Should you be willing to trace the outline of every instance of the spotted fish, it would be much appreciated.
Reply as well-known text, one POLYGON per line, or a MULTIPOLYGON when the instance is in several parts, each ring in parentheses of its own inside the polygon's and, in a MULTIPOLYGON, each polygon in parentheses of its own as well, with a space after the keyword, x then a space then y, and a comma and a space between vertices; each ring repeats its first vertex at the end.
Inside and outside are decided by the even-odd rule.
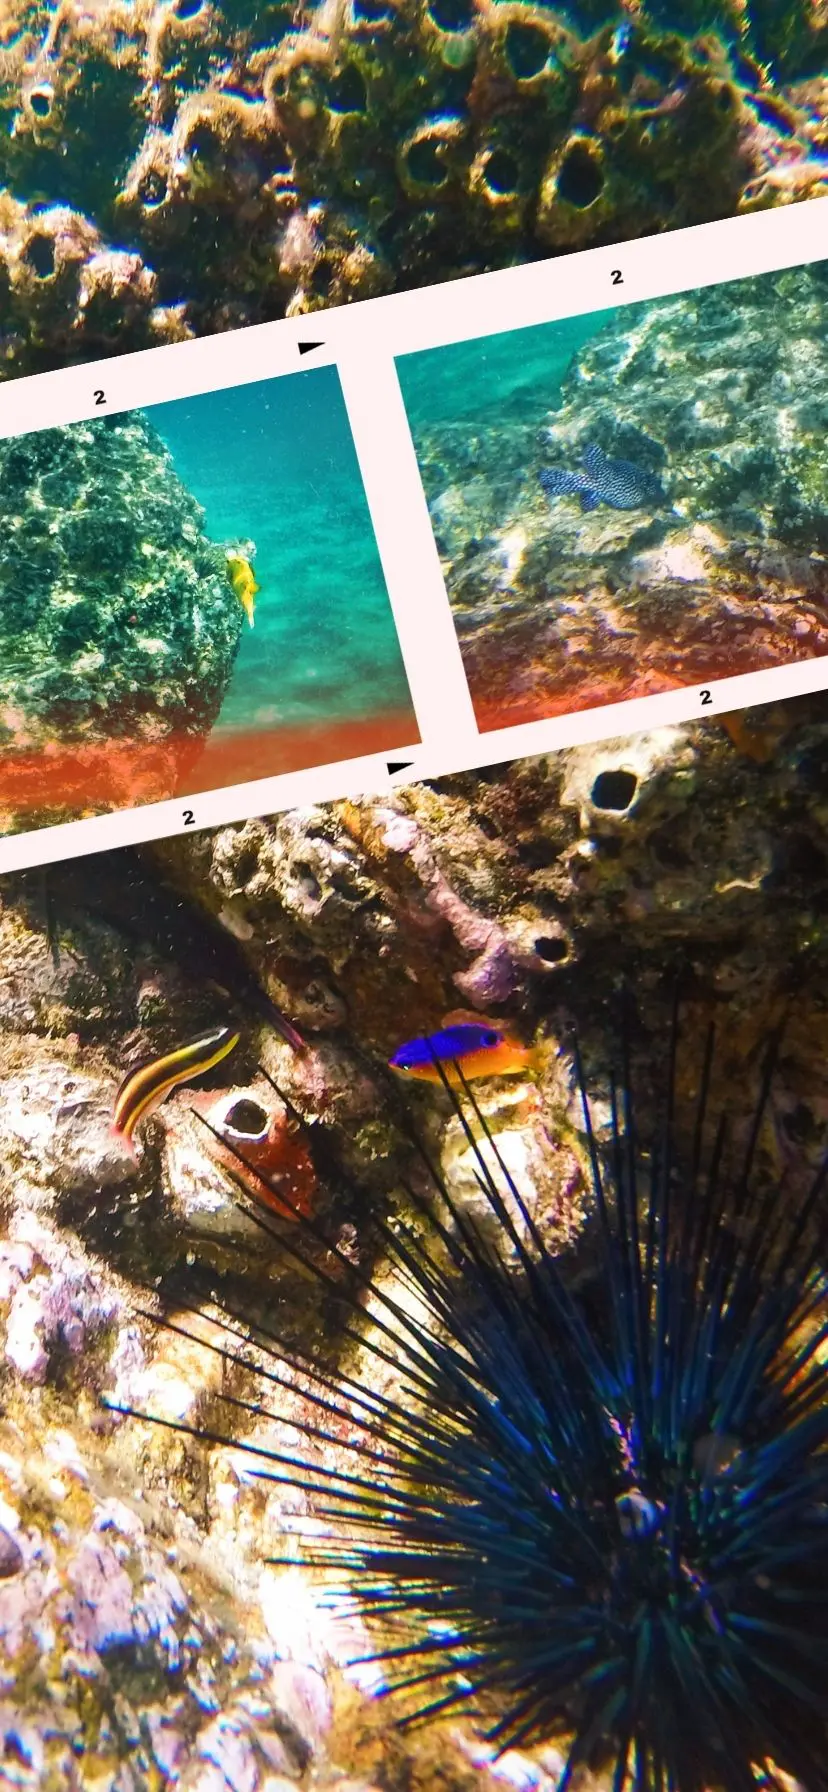
POLYGON ((555 467, 542 470, 539 476, 541 485, 547 496, 578 495, 583 511, 594 510, 601 502, 616 509, 628 509, 658 505, 664 501, 663 487, 655 475, 631 461, 610 458, 596 444, 585 446, 582 457, 583 472, 555 467))

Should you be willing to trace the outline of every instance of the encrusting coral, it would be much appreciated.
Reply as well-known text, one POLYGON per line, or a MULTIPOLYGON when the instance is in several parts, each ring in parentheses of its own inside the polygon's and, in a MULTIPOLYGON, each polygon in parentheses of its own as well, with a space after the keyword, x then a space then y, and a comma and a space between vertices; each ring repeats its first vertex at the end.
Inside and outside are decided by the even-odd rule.
POLYGON ((824 105, 820 85, 826 34, 818 9, 790 0, 783 11, 690 1, 668 20, 657 3, 633 13, 596 0, 566 15, 527 0, 331 0, 307 11, 240 0, 110 0, 92 7, 83 0, 6 0, 0 24, 0 175, 0 327, 7 374, 236 326, 798 198, 825 191, 824 105))

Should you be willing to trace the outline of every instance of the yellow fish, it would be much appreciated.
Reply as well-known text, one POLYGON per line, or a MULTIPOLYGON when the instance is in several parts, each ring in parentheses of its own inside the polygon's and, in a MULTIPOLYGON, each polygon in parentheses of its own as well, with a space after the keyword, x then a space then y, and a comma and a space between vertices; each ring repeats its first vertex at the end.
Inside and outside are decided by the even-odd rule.
POLYGON ((212 1068, 231 1052, 239 1042, 240 1033, 228 1027, 222 1026, 160 1057, 138 1065, 126 1075, 116 1094, 113 1118, 114 1131, 130 1144, 136 1124, 163 1101, 171 1090, 212 1068))
POLYGON ((226 558, 228 579, 244 611, 251 628, 254 628, 254 599, 260 588, 256 581, 250 560, 237 550, 226 550, 226 558))

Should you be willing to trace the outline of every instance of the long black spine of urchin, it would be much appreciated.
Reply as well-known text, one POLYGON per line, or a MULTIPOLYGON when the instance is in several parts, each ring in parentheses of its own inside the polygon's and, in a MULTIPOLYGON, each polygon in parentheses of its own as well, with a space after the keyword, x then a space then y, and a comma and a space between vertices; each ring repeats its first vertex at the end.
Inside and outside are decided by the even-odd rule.
MULTIPOLYGON (((828 1302, 821 1268, 827 1233, 824 1168, 801 1193, 755 1174, 775 1059, 770 1048, 744 1151, 734 1166, 726 1125, 711 1118, 712 1036, 705 1046, 687 1171, 676 1154, 674 1100, 677 1023, 673 1020, 662 1109, 650 1140, 638 1139, 625 1037, 618 1085, 612 1082, 609 1148, 598 1149, 583 1070, 577 1057, 600 1265, 587 1290, 573 1293, 520 1197, 468 1085, 445 1086, 477 1157, 477 1185, 501 1231, 502 1251, 453 1197, 422 1146, 435 1189, 430 1205, 411 1190, 417 1226, 379 1217, 376 1225, 397 1286, 358 1271, 313 1221, 297 1221, 294 1240, 277 1240, 352 1310, 343 1332, 376 1362, 380 1381, 315 1368, 226 1308, 227 1356, 238 1361, 248 1340, 271 1353, 264 1389, 294 1386, 297 1367, 307 1376, 315 1418, 290 1420, 307 1447, 273 1452, 226 1432, 193 1433, 250 1450, 266 1480, 302 1482, 331 1531, 305 1548, 310 1564, 343 1574, 357 1609, 382 1626, 375 1651, 407 1723, 466 1706, 485 1718, 488 1736, 502 1747, 554 1737, 569 1739, 561 1792, 579 1767, 611 1770, 616 1792, 753 1792, 759 1779, 790 1775, 809 1792, 826 1792, 828 1724, 828 1302), (336 1427, 347 1416, 349 1443, 336 1427)), ((261 1403, 227 1399, 228 1411, 268 1412, 261 1403)), ((249 1208, 263 1233, 278 1237, 263 1208, 249 1208)))

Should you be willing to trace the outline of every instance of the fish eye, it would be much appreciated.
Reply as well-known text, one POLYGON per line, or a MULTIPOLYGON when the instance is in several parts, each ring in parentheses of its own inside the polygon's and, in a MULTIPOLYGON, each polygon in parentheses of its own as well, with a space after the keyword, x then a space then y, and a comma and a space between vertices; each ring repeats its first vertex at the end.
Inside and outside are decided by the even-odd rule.
POLYGON ((482 1039, 482 1044, 490 1047, 499 1044, 499 1034, 493 1031, 490 1031, 483 1034, 482 1039))

